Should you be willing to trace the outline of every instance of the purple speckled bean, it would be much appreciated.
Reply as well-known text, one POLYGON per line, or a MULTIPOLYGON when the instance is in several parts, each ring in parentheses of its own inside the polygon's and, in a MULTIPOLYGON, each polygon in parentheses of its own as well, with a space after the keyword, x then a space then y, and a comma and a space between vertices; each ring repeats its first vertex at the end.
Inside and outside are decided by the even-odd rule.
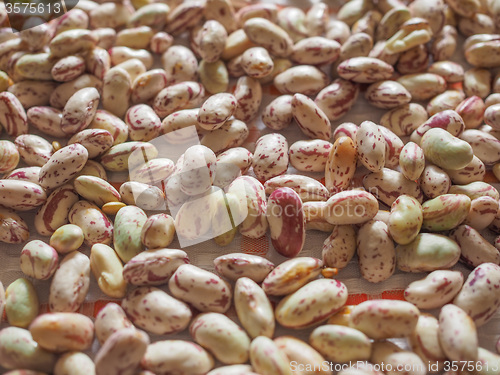
POLYGON ((52 279, 49 295, 49 308, 51 312, 76 312, 84 301, 88 292, 90 283, 90 261, 88 257, 82 253, 77 251, 73 251, 65 256, 61 261, 52 279))
POLYGON ((427 275, 425 278, 410 283, 405 290, 404 296, 407 301, 412 303, 420 309, 430 309, 439 308, 453 300, 453 299, 459 292, 462 287, 464 280, 463 274, 459 271, 445 270, 436 270, 427 275))
POLYGON ((258 283, 262 282, 270 272, 274 269, 275 265, 270 261, 259 256, 242 253, 234 253, 221 256, 214 259, 214 263, 217 274, 218 273, 222 276, 230 280, 235 281, 241 277, 246 277, 258 283))
POLYGON ((125 266, 123 272, 123 276, 126 281, 133 285, 157 285, 166 284, 171 277, 180 265, 189 263, 189 259, 184 251, 175 249, 157 249, 142 252, 131 259, 125 266))
POLYGON ((154 334, 167 334, 179 332, 186 328, 191 320, 192 314, 187 304, 172 297, 162 290, 155 287, 139 287, 130 292, 122 301, 122 307, 130 319, 136 326, 154 334))
POLYGON ((202 311, 226 312, 229 308, 231 304, 231 297, 232 295, 230 285, 223 280, 218 276, 210 272, 189 264, 179 266, 169 281, 169 287, 172 294, 176 297, 191 304, 199 310, 202 311))
POLYGON ((352 310, 349 316, 349 325, 361 331, 371 338, 376 339, 380 339, 402 337, 408 336, 414 329, 417 323, 419 315, 419 311, 417 307, 408 302, 395 300, 370 300, 355 306, 352 310))

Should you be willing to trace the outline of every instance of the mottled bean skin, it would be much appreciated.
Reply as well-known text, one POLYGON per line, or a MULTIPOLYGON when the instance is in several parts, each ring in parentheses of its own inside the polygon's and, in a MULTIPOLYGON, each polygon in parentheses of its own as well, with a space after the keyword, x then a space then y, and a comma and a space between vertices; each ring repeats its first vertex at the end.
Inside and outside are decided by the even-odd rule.
POLYGON ((328 238, 324 242, 322 252, 322 258, 325 266, 342 269, 347 265, 354 255, 356 251, 356 233, 353 227, 349 225, 336 225, 328 238))
POLYGON ((248 352, 250 344, 250 339, 246 334, 239 326, 224 315, 219 313, 205 313, 197 316, 193 321, 190 327, 190 333, 195 341, 210 351, 220 361, 225 364, 238 364, 245 363, 248 359, 248 352), (228 351, 228 346, 233 349, 228 351))
POLYGON ((460 291, 453 301, 453 303, 463 309, 474 321, 475 325, 479 327, 489 321, 498 309, 499 305, 499 290, 498 286, 500 282, 500 266, 492 263, 483 263, 475 268, 468 277, 460 291))
POLYGON ((90 259, 85 255, 77 251, 73 251, 65 256, 61 261, 52 279, 49 296, 49 309, 53 312, 74 312, 78 310, 85 299, 89 289, 90 283, 90 259))
POLYGON ((276 320, 283 326, 288 328, 297 329, 305 328, 323 321, 330 317, 343 307, 347 299, 347 289, 343 283, 337 280, 329 279, 319 279, 311 282, 281 300, 276 308, 275 313, 276 320))
POLYGON ((448 303, 456 296, 462 287, 464 279, 463 275, 460 271, 442 270, 437 270, 429 274, 423 279, 410 283, 405 290, 405 299, 421 309, 428 309, 439 308, 448 303))
POLYGON ((373 300, 364 302, 354 307, 349 317, 349 323, 351 327, 358 329, 364 333, 369 337, 375 339, 402 337, 408 336, 413 330, 417 323, 420 310, 408 302, 393 300, 373 300))
POLYGON ((448 304, 441 309, 439 316, 439 326, 438 335, 441 346, 444 352, 449 359, 459 361, 465 360, 476 361, 478 354, 478 340, 475 323, 466 312, 456 305, 448 304))
POLYGON ((450 268, 457 263, 460 257, 460 248, 455 241, 442 235, 430 233, 420 233, 413 241, 406 245, 398 245, 396 249, 397 261, 397 268, 406 272, 428 272, 440 269, 445 269, 450 268))
POLYGON ((155 287, 140 287, 135 289, 122 300, 122 306, 127 315, 135 325, 153 334, 167 334, 179 332, 185 329, 191 320, 192 314, 187 304, 172 297, 162 290, 155 287))
POLYGON ((273 295, 277 296, 290 294, 296 291, 301 287, 318 276, 323 265, 322 261, 319 259, 311 257, 299 257, 285 261, 278 266, 263 280, 262 285, 263 290, 269 295, 273 295))
POLYGON ((165 340, 163 341, 158 341, 149 345, 141 361, 141 366, 149 371, 145 374, 149 375, 154 374, 166 374, 174 370, 176 374, 183 375, 202 375, 214 367, 214 361, 211 355, 205 349, 193 342, 181 340, 165 340))
POLYGON ((169 287, 172 294, 178 298, 195 306, 198 310, 203 311, 225 312, 229 309, 231 300, 232 293, 229 284, 216 275, 193 265, 186 264, 178 267, 169 281, 169 287))
POLYGON ((367 280, 374 283, 380 282, 389 278, 393 273, 395 269, 396 259, 396 255, 394 245, 392 239, 390 238, 387 225, 381 221, 369 221, 361 227, 357 235, 357 249, 359 265, 362 277, 367 280))
POLYGON ((123 270, 123 276, 126 281, 133 285, 159 285, 167 283, 171 276, 180 265, 190 263, 187 255, 183 250, 169 249, 159 249, 143 251, 128 261, 123 270))
POLYGON ((215 270, 222 276, 230 280, 235 281, 241 277, 247 277, 258 283, 262 282, 266 277, 276 266, 270 261, 259 256, 242 253, 234 253, 232 254, 227 254, 214 259, 215 270))
POLYGON ((54 248, 39 240, 33 240, 25 245, 21 252, 20 259, 20 268, 26 275, 37 279, 44 280, 49 279, 56 271, 58 264, 58 254, 54 248))

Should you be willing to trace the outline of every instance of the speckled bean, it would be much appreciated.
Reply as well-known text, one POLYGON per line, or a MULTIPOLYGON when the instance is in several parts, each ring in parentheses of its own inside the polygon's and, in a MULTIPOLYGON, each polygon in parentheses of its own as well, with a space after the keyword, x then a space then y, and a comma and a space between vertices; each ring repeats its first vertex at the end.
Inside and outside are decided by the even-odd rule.
POLYGON ((239 277, 246 277, 258 283, 262 282, 266 277, 275 267, 273 263, 266 259, 255 255, 240 253, 222 255, 214 259, 215 270, 222 276, 230 280, 236 281, 239 277))
POLYGON ((344 79, 360 83, 372 83, 391 78, 394 70, 392 66, 379 59, 370 57, 354 57, 343 61, 337 68, 337 71, 340 77, 344 79))
POLYGON ((115 66, 105 74, 103 80, 102 103, 103 109, 121 118, 123 117, 129 105, 132 81, 129 73, 120 67, 115 66))
POLYGON ((49 236, 57 229, 63 225, 68 223, 69 219, 69 213, 72 207, 79 199, 78 195, 75 190, 71 185, 67 184, 56 189, 50 194, 45 202, 35 215, 34 224, 38 233, 44 236, 49 236))
POLYGON ((468 184, 472 182, 483 181, 486 172, 484 163, 476 156, 474 155, 473 159, 468 165, 461 169, 455 170, 444 170, 454 184, 468 184))
POLYGON ((168 49, 162 56, 162 66, 166 74, 166 79, 169 84, 175 84, 187 81, 195 81, 197 77, 198 62, 193 52, 189 48, 179 45, 174 45, 168 49))
POLYGON ((499 206, 498 201, 494 198, 490 196, 483 196, 471 200, 471 208, 469 213, 463 223, 470 226, 475 229, 479 231, 486 229, 494 220, 498 211, 499 206))
POLYGON ((438 335, 439 324, 437 319, 431 315, 421 314, 416 325, 415 329, 408 338, 411 349, 420 357, 425 364, 434 368, 437 366, 438 369, 443 368, 444 362, 446 360, 446 356, 443 352, 440 345, 438 335))
POLYGON ((123 262, 127 262, 136 255, 144 250, 144 246, 141 241, 141 235, 142 229, 147 219, 147 217, 143 210, 138 207, 131 206, 127 206, 118 211, 114 223, 113 240, 115 250, 123 262))
MULTIPOLYGON (((19 162, 20 158, 20 154, 17 147, 15 143, 7 140, 0 140, 0 173, 6 173, 10 172, 15 169, 19 162)), ((24 136, 22 135, 17 138, 24 136)))
POLYGON ((435 198, 441 195, 448 193, 451 185, 451 181, 449 176, 447 172, 438 167, 434 165, 427 165, 421 175, 419 180, 422 191, 427 197, 431 198, 435 198))
POLYGON ((403 174, 395 170, 383 168, 381 172, 367 174, 363 179, 363 186, 370 192, 375 195, 376 198, 388 206, 392 205, 399 195, 404 194, 416 198, 420 203, 423 199, 421 190, 416 182, 406 179, 403 174))
POLYGON ((169 281, 169 287, 172 294, 176 297, 195 306, 198 310, 203 311, 225 312, 230 306, 231 297, 232 293, 229 285, 218 276, 193 265, 185 264, 178 267, 169 281))
MULTIPOLYGON (((313 66, 309 65, 298 65, 293 67, 292 67, 277 75, 274 79, 274 84, 280 93, 285 94, 292 94, 299 93, 305 95, 315 95, 327 86, 329 82, 328 78, 325 73, 313 66)), ((345 96, 345 90, 341 93, 345 96)))
POLYGON ((85 199, 101 207, 106 203, 113 202, 120 202, 120 196, 117 190, 108 182, 98 177, 84 175, 77 177, 74 181, 74 186, 77 193, 85 199))
POLYGON ((158 155, 158 151, 152 143, 136 141, 129 141, 113 146, 101 157, 100 162, 105 169, 114 172, 121 172, 134 169, 145 164, 149 160, 155 159, 158 155))
POLYGON ((324 217, 327 222, 334 225, 355 224, 365 223, 373 218, 377 214, 378 208, 378 203, 375 197, 366 191, 352 190, 337 193, 328 199, 324 211, 324 217))
POLYGON ((478 340, 476 328, 472 319, 466 312, 456 305, 449 304, 442 307, 439 316, 439 326, 438 335, 442 350, 450 360, 460 361, 464 360, 476 361, 478 354, 478 340))
POLYGON ((476 230, 468 225, 461 225, 454 230, 450 235, 458 244, 461 249, 461 261, 471 267, 476 267, 481 264, 488 262, 498 264, 500 263, 500 252, 492 245, 476 230))
POLYGON ((286 57, 292 53, 293 43, 286 31, 270 21, 266 19, 256 17, 258 18, 251 18, 244 23, 243 28, 246 34, 251 41, 266 48, 271 53, 279 57, 286 57))
MULTIPOLYGON (((471 162, 474 154, 473 149, 470 144, 454 136, 445 130, 440 128, 432 128, 423 135, 421 142, 421 146, 424 152, 426 159, 443 168, 455 170, 463 168, 471 162)), ((476 130, 468 130, 472 132, 476 130)))
POLYGON ((79 144, 73 144, 62 148, 54 153, 50 158, 41 168, 39 180, 41 186, 46 189, 52 189, 59 187, 68 182, 83 168, 88 159, 88 152, 86 148, 79 144))
POLYGON ((59 257, 55 249, 42 241, 38 240, 34 240, 27 243, 22 249, 20 257, 20 269, 25 275, 41 280, 48 280, 56 271, 58 264, 59 257))
POLYGON ((122 329, 133 328, 133 324, 129 320, 126 315, 123 309, 118 304, 114 303, 108 303, 100 310, 96 317, 95 322, 95 333, 98 340, 102 346, 108 338, 115 332, 122 329))
POLYGON ((359 267, 363 278, 373 283, 377 283, 388 279, 393 273, 395 269, 396 257, 394 246, 388 232, 387 226, 384 222, 372 220, 364 224, 360 229, 357 235, 357 248, 359 267))
POLYGON ((303 366, 304 369, 315 368, 318 375, 331 375, 331 370, 321 365, 325 360, 322 355, 311 346, 299 339, 289 336, 280 336, 273 340, 280 351, 286 355, 292 365, 296 364, 299 368, 303 366))
POLYGON ((129 108, 126 113, 125 117, 125 121, 129 129, 129 137, 131 141, 140 141, 147 142, 159 136, 161 125, 161 120, 152 108, 145 104, 139 104, 129 108))
POLYGON ((204 313, 196 317, 191 324, 190 329, 191 335, 196 342, 204 347, 208 350, 220 361, 225 364, 238 364, 245 363, 248 359, 248 353, 250 345, 250 340, 244 331, 235 323, 223 314, 217 313, 204 313), (228 351, 228 346, 233 349, 228 351))
POLYGON ((283 187, 288 187, 295 191, 300 197, 303 202, 310 201, 326 201, 329 197, 329 193, 325 186, 315 179, 306 176, 298 175, 292 175, 284 174, 286 175, 277 176, 269 180, 264 183, 266 194, 271 195, 276 190, 283 187))
POLYGON ((14 94, 6 91, 0 93, 0 122, 8 135, 15 136, 28 133, 28 125, 26 113, 21 103, 14 94))
POLYGON ((166 87, 157 94, 154 100, 153 107, 156 112, 162 119, 170 114, 182 109, 187 109, 195 107, 200 104, 205 93, 203 85, 197 82, 186 81, 166 87))
POLYGON ((137 326, 151 333, 158 334, 166 334, 179 332, 185 329, 191 320, 192 314, 187 304, 172 297, 160 289, 153 287, 139 287, 128 294, 122 302, 122 307, 132 322, 137 326))
POLYGON ((420 309, 432 309, 439 308, 452 301, 453 299, 459 292, 462 287, 464 280, 463 274, 459 271, 443 270, 436 270, 427 275, 425 278, 410 283, 405 290, 404 296, 407 301, 412 303, 420 309))
POLYGON ((113 234, 113 224, 105 214, 96 206, 88 201, 80 200, 72 206, 68 214, 69 222, 80 227, 84 233, 85 243, 90 246, 96 243, 110 244, 113 234))
POLYGON ((242 325, 248 333, 250 337, 254 338, 258 336, 263 336, 272 337, 274 333, 275 323, 273 309, 270 302, 265 293, 253 280, 245 277, 241 277, 236 282, 234 293, 234 304, 238 318, 242 325))
POLYGON ((373 172, 380 172, 383 168, 385 164, 385 150, 386 144, 382 133, 378 125, 370 121, 363 121, 360 126, 356 134, 356 146, 359 159, 366 168, 373 172))
POLYGON ((393 240, 399 244, 405 245, 413 241, 420 231, 423 220, 422 208, 419 202, 416 198, 406 195, 401 195, 392 204, 387 225, 388 230, 393 240))
POLYGON ((237 102, 237 106, 233 116, 238 119, 247 122, 254 118, 257 114, 262 100, 262 90, 261 85, 258 80, 247 76, 243 76, 238 79, 234 93, 237 102))
POLYGON ((96 355, 95 360, 95 368, 97 374, 103 374, 118 375, 137 367, 145 353, 148 345, 150 341, 148 336, 145 332, 135 329, 123 329, 113 333, 99 350, 96 355))
POLYGON ((72 351, 64 354, 58 359, 54 368, 54 375, 95 375, 95 366, 93 360, 87 355, 81 352, 76 351, 72 351))
POLYGON ((56 313, 48 313, 40 315, 32 322, 29 329, 35 341, 43 348, 55 352, 63 352, 72 350, 81 351, 89 349, 93 341, 94 327, 92 320, 85 315, 71 312, 58 312, 56 313))
POLYGON ((347 290, 345 286, 342 282, 331 279, 319 279, 311 282, 305 285, 293 293, 281 300, 275 311, 276 320, 283 326, 288 328, 297 329, 304 328, 322 322, 338 311, 346 302, 347 298, 347 290))
POLYGON ((310 281, 316 278, 320 273, 324 263, 319 259, 311 257, 297 257, 283 262, 271 271, 262 282, 262 287, 266 294, 278 296, 290 294, 296 291, 310 281))
POLYGON ((292 114, 295 120, 304 134, 312 138, 320 139, 328 141, 331 137, 331 127, 329 119, 313 100, 302 94, 295 94, 292 99, 291 103, 292 107, 292 114))
POLYGON ((173 371, 180 375, 202 375, 214 367, 214 362, 212 356, 200 346, 192 342, 181 340, 165 340, 153 343, 148 346, 141 363, 142 367, 148 370, 152 371, 156 374, 164 374, 173 371))
POLYGON ((403 174, 410 180, 414 181, 419 179, 425 167, 425 159, 423 150, 416 143, 412 142, 408 142, 403 148, 400 155, 399 160, 399 165, 403 174))
POLYGON ((17 369, 21 368, 48 373, 52 372, 57 358, 55 354, 48 351, 41 347, 33 338, 29 330, 16 327, 8 327, 0 330, 0 341, 1 365, 7 369, 17 369))
POLYGON ((123 270, 123 278, 132 285, 159 285, 167 283, 170 278, 180 265, 190 263, 185 251, 173 249, 157 249, 142 252, 131 259, 125 266, 123 270))
POLYGON ((349 111, 356 101, 360 90, 359 85, 350 81, 339 78, 329 85, 320 90, 315 99, 316 104, 322 109, 329 119, 331 121, 337 120, 343 116, 349 111))
POLYGON ((328 238, 324 242, 322 252, 322 258, 325 266, 329 267, 340 268, 338 269, 345 268, 356 252, 356 233, 351 225, 336 225, 328 238))
POLYGON ((476 156, 487 165, 494 164, 500 161, 500 141, 494 136, 483 131, 475 129, 469 129, 460 134, 460 139, 470 144, 476 156))
POLYGON ((145 210, 152 210, 165 209, 165 196, 161 190, 158 187, 134 181, 129 181, 124 183, 120 187, 120 194, 123 201, 127 204, 133 204, 145 210))
POLYGON ((294 44, 293 48, 293 52, 290 57, 294 61, 299 64, 312 65, 323 65, 331 63, 337 60, 340 54, 340 45, 337 41, 318 36, 311 36, 313 37, 303 39, 294 44))
POLYGON ((289 156, 290 164, 295 168, 300 171, 323 172, 325 168, 332 146, 331 142, 320 140, 304 140, 302 141, 298 141, 292 144, 289 149, 289 156))
POLYGON ((68 140, 68 144, 78 143, 84 146, 87 150, 89 159, 93 159, 101 155, 111 148, 114 142, 114 138, 108 130, 100 129, 86 129, 77 133, 68 140))
POLYGON ((463 309, 474 321, 477 327, 483 325, 493 317, 499 306, 499 302, 498 298, 499 292, 497 287, 500 281, 500 268, 497 264, 489 263, 485 263, 476 267, 469 275, 460 291, 453 301, 453 303, 463 309))
POLYGON ((278 373, 285 375, 292 375, 291 367, 288 359, 284 352, 282 352, 272 340, 263 336, 259 336, 253 340, 250 346, 250 362, 255 370, 262 375, 270 375, 278 373))
POLYGON ((395 300, 370 300, 362 303, 354 307, 349 317, 349 323, 351 327, 359 330, 371 338, 376 339, 403 337, 408 336, 414 329, 418 321, 419 311, 417 307, 407 302, 395 300))
POLYGON ((422 204, 423 220, 422 228, 432 231, 440 231, 453 229, 462 223, 465 219, 470 210, 471 202, 470 198, 463 194, 445 194, 427 201, 422 204))
POLYGON ((89 289, 90 277, 90 259, 85 255, 77 251, 73 251, 65 256, 61 261, 52 279, 49 296, 49 309, 53 312, 74 312, 78 310, 85 299, 89 289))
POLYGON ((212 131, 220 127, 235 113, 237 106, 237 99, 232 94, 224 93, 216 94, 210 97, 204 102, 199 111, 197 119, 199 126, 204 129, 212 131))
POLYGON ((380 120, 380 124, 390 129, 398 136, 408 136, 428 119, 427 113, 424 107, 416 103, 409 103, 392 109, 384 114, 380 120))
POLYGON ((429 272, 440 269, 445 269, 450 268, 458 262, 461 253, 460 248, 454 240, 442 235, 430 233, 420 233, 413 241, 406 245, 399 245, 396 247, 397 265, 398 269, 407 272, 429 272))
POLYGON ((371 347, 371 341, 364 333, 356 329, 339 325, 327 324, 319 327, 313 330, 309 339, 311 345, 329 360, 338 363, 345 363, 351 361, 361 361, 370 359, 371 347))
POLYGON ((288 144, 285 138, 281 134, 273 133, 261 137, 257 140, 254 154, 253 165, 254 172, 259 180, 265 181, 284 173, 288 167, 288 144))
POLYGON ((366 90, 365 97, 369 103, 378 108, 387 109, 395 108, 410 102, 412 98, 411 94, 401 83, 394 81, 388 81, 386 80, 371 84, 366 90))
POLYGON ((29 228, 26 222, 17 214, 13 210, 1 207, 0 210, 0 241, 7 243, 13 243, 17 244, 25 242, 29 237, 29 228))
POLYGON ((37 207, 45 203, 47 199, 46 193, 40 185, 28 181, 5 179, 0 179, 0 205, 18 211, 26 211, 37 207))
POLYGON ((24 167, 20 168, 17 168, 12 171, 4 176, 5 179, 9 179, 25 181, 31 182, 36 184, 39 180, 39 174, 41 167, 24 167))

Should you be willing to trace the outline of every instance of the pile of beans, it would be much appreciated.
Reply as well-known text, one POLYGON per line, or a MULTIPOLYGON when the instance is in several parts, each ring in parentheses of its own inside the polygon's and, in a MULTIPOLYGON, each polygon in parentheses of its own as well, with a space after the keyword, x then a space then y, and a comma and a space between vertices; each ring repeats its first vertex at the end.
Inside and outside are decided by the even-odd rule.
POLYGON ((500 374, 500 356, 479 346, 477 328, 490 320, 500 307, 500 235, 490 244, 491 233, 500 234, 499 191, 484 180, 488 169, 500 179, 500 34, 500 0, 350 0, 337 10, 320 1, 304 9, 248 0, 126 0, 114 2, 80 0, 73 10, 49 22, 13 34, 4 4, 0 2, 0 123, 5 135, 0 143, 0 242, 22 247, 19 266, 25 276, 0 289, 0 309, 10 326, 0 330, 0 364, 11 375, 119 375, 220 375, 333 374, 326 361, 337 364, 365 363, 341 369, 340 375, 420 375, 445 371, 450 374, 500 374), (254 240, 269 234, 274 251, 289 259, 277 265, 265 258, 240 252, 214 258, 215 273, 191 264, 186 251, 169 248, 176 234, 181 239, 213 238, 218 246, 230 246, 237 233, 254 240), (395 271, 429 273, 422 279, 405 286, 405 301, 377 299, 347 306, 348 289, 336 276, 357 255, 361 277, 374 284, 389 279, 395 271), (101 291, 118 302, 105 305, 94 320, 78 312, 88 294, 92 272, 101 291), (361 94, 372 107, 386 111, 378 122, 340 123, 361 94), (181 143, 191 128, 200 144, 189 146, 177 161, 165 157, 156 141, 162 137, 181 143), (318 258, 302 256, 307 230, 328 234, 318 258), (50 281, 48 313, 40 313, 39 296, 32 279, 50 281), (276 324, 293 331, 313 328, 308 343, 291 336, 275 337, 276 324), (256 140, 253 150, 245 149, 258 120, 270 130, 256 140), (108 173, 127 172, 130 180, 117 188, 107 180, 108 173), (149 335, 173 335, 188 329, 193 340, 151 339, 149 335), (289 145, 285 135, 289 126, 300 128, 304 139, 289 145), (280 92, 267 106, 263 102, 263 89, 280 92), (95 335, 100 345, 93 360, 88 356, 95 335), (406 339, 411 350, 402 349, 389 339, 406 339), (23 212, 34 213, 34 228, 28 228, 23 212), (466 277, 455 265, 460 261, 473 271, 466 277), (28 241, 33 230, 45 240, 28 241), (422 311, 440 308, 437 318, 422 311), (231 308, 237 313, 237 322, 226 315, 231 308), (462 53, 469 67, 455 62, 462 53))

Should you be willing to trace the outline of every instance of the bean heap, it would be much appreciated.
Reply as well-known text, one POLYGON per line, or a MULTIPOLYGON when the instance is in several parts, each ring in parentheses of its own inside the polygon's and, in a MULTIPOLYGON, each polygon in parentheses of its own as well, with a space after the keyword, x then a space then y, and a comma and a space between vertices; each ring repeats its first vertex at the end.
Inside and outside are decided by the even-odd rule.
POLYGON ((500 236, 490 243, 491 233, 500 233, 499 192, 484 179, 490 169, 500 179, 500 34, 500 0, 351 0, 337 10, 317 1, 308 10, 249 0, 128 0, 107 2, 80 0, 75 8, 53 21, 15 33, 10 30, 5 5, 0 5, 0 123, 6 136, 0 143, 0 241, 22 247, 19 266, 25 276, 0 289, 0 314, 5 310, 9 327, 0 330, 0 364, 9 374, 102 375, 135 374, 220 375, 333 374, 325 362, 368 361, 339 372, 343 375, 380 375, 374 364, 385 365, 384 373, 420 375, 447 370, 451 361, 464 361, 468 365, 448 373, 499 374, 500 356, 479 346, 477 328, 491 320, 500 306, 500 236), (175 236, 192 240, 213 233, 216 245, 229 246, 237 233, 256 240, 269 232, 274 250, 288 259, 277 265, 263 257, 241 253, 224 254, 214 259, 215 273, 193 265, 185 251, 169 248, 175 236), (377 299, 347 306, 348 288, 334 277, 357 255, 361 276, 371 284, 386 281, 397 270, 429 273, 422 279, 408 284, 404 293, 406 301, 377 299), (107 303, 94 320, 78 312, 88 293, 92 272, 102 292, 122 303, 107 303), (166 136, 179 143, 191 128, 201 143, 187 148, 177 161, 162 156, 155 139, 166 136), (370 106, 386 110, 378 122, 338 122, 348 113, 362 92, 370 106), (301 256, 308 230, 328 233, 320 258, 301 256), (42 313, 33 279, 50 281, 48 313, 42 313), (290 330, 312 329, 308 343, 290 336, 275 337, 276 323, 290 330), (130 180, 116 188, 107 180, 107 173, 128 172, 130 180), (284 130, 296 123, 304 139, 289 145, 284 130), (193 340, 151 339, 149 335, 170 335, 188 330, 193 340), (23 212, 34 212, 34 229, 44 240, 32 239, 23 212), (247 150, 258 119, 269 129, 247 150), (266 105, 262 89, 280 92, 266 105), (95 335, 100 345, 94 359, 88 357, 95 335), (460 261, 473 271, 466 277, 455 265, 460 261), (394 337, 406 340, 411 351, 394 344, 394 337), (175 217, 156 211, 178 206, 175 217), (225 315, 233 307, 239 323, 225 315), (230 230, 221 224, 230 211, 230 230), (462 52, 468 67, 455 62, 462 52), (420 310, 440 309, 436 317, 420 310))

